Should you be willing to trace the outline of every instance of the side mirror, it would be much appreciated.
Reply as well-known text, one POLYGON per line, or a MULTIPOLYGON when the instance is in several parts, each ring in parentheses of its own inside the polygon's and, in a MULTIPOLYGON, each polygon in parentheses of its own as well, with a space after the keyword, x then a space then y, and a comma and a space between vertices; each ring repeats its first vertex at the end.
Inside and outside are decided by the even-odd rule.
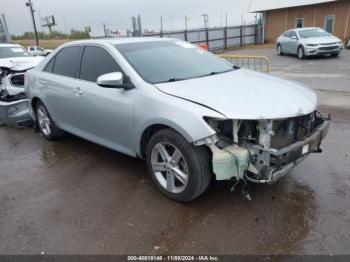
POLYGON ((297 36, 291 36, 291 39, 294 40, 298 40, 297 36))
POLYGON ((97 84, 102 87, 113 88, 124 88, 123 83, 123 74, 120 72, 114 72, 112 73, 103 74, 97 78, 97 84))

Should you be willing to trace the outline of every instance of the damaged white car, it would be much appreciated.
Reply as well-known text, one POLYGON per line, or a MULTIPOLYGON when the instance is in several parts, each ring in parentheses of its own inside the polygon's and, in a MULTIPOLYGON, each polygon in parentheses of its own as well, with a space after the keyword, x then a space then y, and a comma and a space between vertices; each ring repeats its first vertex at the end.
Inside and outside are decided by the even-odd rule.
POLYGON ((26 71, 36 66, 43 58, 38 57, 34 57, 27 52, 22 46, 14 44, 0 44, 0 125, 24 125, 32 122, 29 114, 28 105, 28 100, 24 92, 24 80, 26 71))
POLYGON ((190 201, 204 193, 213 179, 236 182, 273 183, 284 175, 311 153, 321 153, 320 145, 329 128, 329 121, 317 112, 317 97, 313 91, 299 84, 280 79, 269 75, 238 68, 209 52, 183 41, 173 39, 143 38, 125 38, 117 40, 93 40, 68 43, 55 50, 46 61, 27 73, 26 92, 31 101, 32 116, 44 137, 50 140, 59 139, 65 131, 131 156, 145 159, 150 174, 161 192, 170 198, 183 202, 190 201))

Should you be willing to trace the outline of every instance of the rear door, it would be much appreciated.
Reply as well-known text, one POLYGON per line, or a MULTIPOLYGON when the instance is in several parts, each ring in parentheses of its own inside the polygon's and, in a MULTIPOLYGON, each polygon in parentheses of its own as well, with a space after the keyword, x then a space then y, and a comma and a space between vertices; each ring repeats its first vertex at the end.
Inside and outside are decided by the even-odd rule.
POLYGON ((59 51, 50 61, 45 68, 44 72, 38 80, 41 91, 42 99, 51 116, 58 126, 70 132, 75 133, 75 124, 74 119, 72 116, 72 112, 74 108, 75 99, 74 94, 74 89, 77 85, 77 81, 79 66, 82 50, 83 50, 82 46, 69 46, 71 47, 66 47, 59 51))
POLYGON ((288 46, 290 34, 291 32, 289 31, 287 32, 282 35, 280 45, 281 43, 282 51, 285 53, 289 53, 288 46))
POLYGON ((71 114, 72 119, 78 128, 82 137, 116 150, 128 154, 133 155, 133 125, 134 99, 135 89, 127 91, 121 88, 108 88, 102 87, 96 84, 97 78, 104 74, 114 72, 122 72, 125 80, 125 74, 109 50, 102 46, 92 45, 85 45, 83 53, 80 68, 80 79, 77 83, 74 99, 74 108, 71 114))

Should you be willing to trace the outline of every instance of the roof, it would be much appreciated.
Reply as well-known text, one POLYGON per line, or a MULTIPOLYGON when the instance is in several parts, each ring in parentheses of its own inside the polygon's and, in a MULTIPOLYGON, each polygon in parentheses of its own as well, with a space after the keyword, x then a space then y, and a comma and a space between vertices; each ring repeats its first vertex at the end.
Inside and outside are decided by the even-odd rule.
POLYGON ((249 12, 259 12, 278 9, 301 6, 319 4, 323 3, 334 2, 338 0, 282 0, 252 0, 249 8, 249 12))
POLYGON ((68 42, 62 45, 68 45, 73 43, 76 44, 84 44, 88 43, 101 44, 109 43, 114 45, 115 44, 133 43, 142 42, 160 41, 164 41, 175 40, 171 38, 150 37, 149 37, 122 37, 118 38, 109 38, 95 39, 79 40, 68 42))

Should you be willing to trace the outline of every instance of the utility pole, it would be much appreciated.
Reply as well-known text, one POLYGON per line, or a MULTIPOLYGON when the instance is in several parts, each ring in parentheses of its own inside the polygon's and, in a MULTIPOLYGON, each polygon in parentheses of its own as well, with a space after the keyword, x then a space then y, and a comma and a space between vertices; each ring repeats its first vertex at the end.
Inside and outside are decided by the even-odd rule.
POLYGON ((138 32, 138 37, 142 37, 143 33, 142 25, 141 16, 142 15, 138 15, 137 18, 138 32))
POLYGON ((209 26, 209 19, 208 14, 205 13, 201 16, 203 16, 204 22, 204 28, 208 28, 209 26))
POLYGON ((226 18, 225 24, 226 29, 228 25, 228 14, 226 14, 225 20, 226 18))
POLYGON ((106 38, 107 36, 106 27, 105 23, 103 23, 104 35, 106 38))
POLYGON ((188 22, 189 18, 185 15, 185 26, 186 32, 188 29, 188 22))
POLYGON ((39 46, 39 42, 38 35, 36 27, 35 19, 34 14, 35 10, 33 8, 33 2, 32 4, 31 0, 28 0, 28 2, 26 2, 26 7, 27 5, 30 9, 31 17, 32 17, 32 21, 34 29, 35 38, 36 42, 36 45, 39 46))
POLYGON ((161 36, 163 33, 163 18, 161 15, 160 20, 161 24, 161 28, 160 30, 161 36))

